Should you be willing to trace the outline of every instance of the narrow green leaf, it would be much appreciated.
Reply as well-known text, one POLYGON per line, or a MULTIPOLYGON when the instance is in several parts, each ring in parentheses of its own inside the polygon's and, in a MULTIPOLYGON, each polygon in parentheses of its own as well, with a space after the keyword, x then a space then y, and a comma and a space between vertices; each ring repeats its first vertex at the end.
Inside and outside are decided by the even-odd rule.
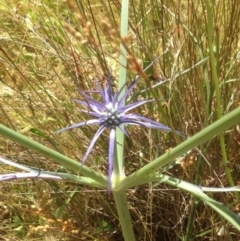
POLYGON ((179 188, 191 193, 206 203, 225 219, 231 223, 236 229, 240 231, 240 216, 236 214, 229 209, 221 203, 218 202, 208 196, 204 193, 202 191, 201 187, 199 187, 195 185, 179 179, 165 175, 164 176, 161 180, 162 181, 168 184, 179 188))

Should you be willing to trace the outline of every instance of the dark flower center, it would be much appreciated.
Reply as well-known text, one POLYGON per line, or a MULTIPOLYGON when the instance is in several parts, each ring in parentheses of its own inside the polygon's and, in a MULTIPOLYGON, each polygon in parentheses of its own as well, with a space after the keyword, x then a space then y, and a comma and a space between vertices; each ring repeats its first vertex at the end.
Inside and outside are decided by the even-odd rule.
POLYGON ((106 115, 105 122, 107 126, 119 126, 117 125, 121 124, 121 117, 122 117, 121 113, 119 113, 118 109, 111 104, 113 103, 110 103, 110 104, 106 106, 107 111, 106 112, 105 117, 106 115))

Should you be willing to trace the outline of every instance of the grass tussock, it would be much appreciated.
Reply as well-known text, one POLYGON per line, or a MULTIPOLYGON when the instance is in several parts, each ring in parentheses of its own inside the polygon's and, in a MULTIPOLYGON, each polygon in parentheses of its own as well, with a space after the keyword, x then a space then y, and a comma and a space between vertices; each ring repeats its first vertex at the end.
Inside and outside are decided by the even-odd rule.
MULTIPOLYGON (((119 44, 124 43, 128 50, 128 78, 132 79, 139 71, 136 67, 136 61, 145 69, 158 55, 165 53, 146 73, 149 82, 142 79, 133 94, 133 98, 150 98, 157 97, 161 102, 161 110, 156 104, 149 104, 138 109, 141 113, 176 129, 184 132, 186 136, 191 136, 218 119, 216 89, 212 76, 212 68, 216 68, 221 99, 221 109, 223 115, 240 105, 239 59, 240 55, 239 28, 240 5, 233 0, 215 1, 213 7, 213 38, 215 67, 207 61, 196 67, 195 65, 209 55, 206 8, 204 1, 152 1, 130 0, 129 36, 122 40, 119 35, 120 7, 119 1, 50 1, 23 1, 3 0, 0 5, 0 122, 5 125, 39 142, 81 162, 89 143, 95 132, 94 128, 80 128, 57 135, 52 132, 68 125, 82 121, 87 117, 79 111, 72 98, 79 98, 78 89, 91 90, 96 87, 92 77, 96 77, 104 84, 108 67, 114 78, 118 76, 118 64, 119 44), (168 83, 158 86, 151 91, 139 92, 147 88, 149 83, 154 86, 168 78, 168 83)), ((112 197, 103 191, 70 183, 58 183, 36 179, 0 183, 0 236, 5 240, 123 240, 116 214, 116 210, 112 197)), ((128 198, 136 236, 139 241, 169 240, 174 241, 181 240, 185 237, 187 228, 192 226, 191 240, 239 240, 239 232, 227 224, 210 208, 202 203, 194 207, 196 199, 188 193, 162 185, 148 184, 128 191, 128 198), (223 236, 222 229, 226 230, 223 236)), ((200 178, 202 185, 216 187, 229 186, 225 171, 219 137, 215 136, 212 140, 197 148, 187 155, 181 165, 174 166, 169 174, 193 183, 200 178)), ((174 139, 173 135, 130 126, 131 139, 126 139, 125 168, 127 175, 175 146, 180 141, 174 139)), ((13 142, 0 138, 1 156, 16 162, 46 170, 60 170, 61 166, 13 142)), ((235 185, 240 185, 240 147, 240 128, 238 126, 224 133, 225 146, 230 173, 235 185)), ((106 135, 98 141, 86 164, 103 173, 107 174, 107 158, 108 140, 106 135)), ((235 212, 239 214, 239 201, 234 193, 211 194, 217 200, 226 205, 235 212)), ((13 168, 0 164, 1 173, 13 172, 13 168)))

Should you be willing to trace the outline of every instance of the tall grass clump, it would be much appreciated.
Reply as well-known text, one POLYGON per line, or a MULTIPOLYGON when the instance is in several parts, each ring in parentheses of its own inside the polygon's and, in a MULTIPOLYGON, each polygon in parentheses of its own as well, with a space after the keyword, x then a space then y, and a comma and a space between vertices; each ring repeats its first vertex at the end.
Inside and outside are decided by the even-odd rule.
POLYGON ((181 240, 239 240, 240 230, 239 204, 240 198, 239 150, 240 136, 240 109, 239 60, 240 56, 239 27, 240 5, 235 1, 160 1, 156 0, 92 1, 9 1, 3 0, 0 4, 0 144, 1 151, 0 160, 0 235, 7 240, 124 240, 128 241, 181 240))

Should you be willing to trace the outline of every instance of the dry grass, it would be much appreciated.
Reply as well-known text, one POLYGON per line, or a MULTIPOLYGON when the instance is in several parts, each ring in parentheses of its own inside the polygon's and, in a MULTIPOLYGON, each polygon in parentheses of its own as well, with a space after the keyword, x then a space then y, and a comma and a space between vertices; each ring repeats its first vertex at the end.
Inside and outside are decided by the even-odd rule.
MULTIPOLYGON (((70 9, 61 1, 20 1, 5 0, 0 3, 0 122, 5 125, 66 155, 80 161, 86 150, 95 130, 90 128, 83 128, 61 134, 60 139, 53 131, 85 118, 70 98, 79 98, 77 89, 92 89, 93 83, 92 78, 96 75, 103 83, 106 61, 115 77, 117 74, 116 54, 120 40, 114 31, 109 35, 109 29, 101 25, 102 19, 116 27, 119 23, 119 1, 91 1, 91 9, 86 1, 79 1, 79 7, 75 3, 70 9)), ((147 4, 143 1, 131 1, 130 20, 131 39, 127 43, 129 49, 136 59, 141 59, 144 67, 148 65, 155 57, 168 48, 168 52, 147 72, 154 85, 160 78, 171 78, 171 82, 156 89, 157 96, 164 99, 163 108, 168 120, 163 119, 155 105, 142 106, 141 112, 150 117, 162 122, 173 125, 175 129, 184 131, 187 136, 191 136, 216 120, 216 102, 209 64, 195 68, 186 74, 177 78, 178 73, 192 66, 208 53, 206 30, 205 8, 202 1, 162 1, 152 0, 147 4)), ((113 200, 105 191, 97 190, 68 183, 59 183, 36 180, 26 180, 0 183, 0 240, 123 240, 120 229, 113 200)), ((164 185, 156 186, 149 184, 129 191, 128 195, 130 208, 137 240, 142 241, 166 240, 177 241, 184 237, 195 199, 191 195, 164 185)), ((219 84, 221 88, 223 113, 227 113, 240 104, 239 59, 240 48, 239 37, 239 25, 240 7, 237 1, 216 1, 214 8, 214 38, 219 84)), ((222 166, 222 160, 218 136, 194 151, 179 165, 170 170, 170 174, 194 183, 197 171, 197 163, 203 161, 202 174, 202 183, 206 186, 228 186, 222 166)), ((131 173, 177 144, 172 136, 140 128, 130 128, 131 138, 126 140, 126 174, 131 173)), ((237 240, 240 234, 222 220, 207 206, 200 202, 195 212, 194 227, 192 240, 220 240, 219 230, 224 224, 229 231, 228 240, 237 240)), ((49 170, 60 170, 60 166, 12 142, 0 138, 1 155, 11 160, 31 166, 49 170)), ((225 133, 226 146, 230 168, 235 184, 239 184, 240 135, 239 126, 225 133)), ((85 164, 106 174, 107 166, 107 137, 102 137, 85 164)), ((213 194, 212 197, 239 213, 239 203, 234 194, 213 194)), ((7 173, 13 169, 0 165, 0 173, 7 173)), ((146 87, 142 80, 137 91, 146 87)), ((130 79, 134 73, 130 63, 130 79)), ((146 93, 144 97, 151 97, 152 93, 146 93)))

